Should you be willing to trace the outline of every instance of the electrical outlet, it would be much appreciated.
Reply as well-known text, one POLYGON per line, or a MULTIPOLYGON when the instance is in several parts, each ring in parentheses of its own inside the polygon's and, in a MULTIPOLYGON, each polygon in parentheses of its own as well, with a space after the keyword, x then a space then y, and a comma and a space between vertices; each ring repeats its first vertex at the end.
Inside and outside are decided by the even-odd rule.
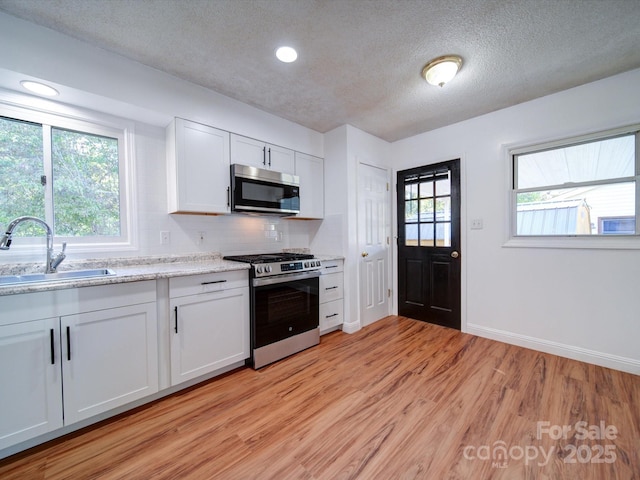
POLYGON ((169 245, 170 243, 171 238, 170 233, 169 231, 161 231, 160 234, 160 244, 163 245, 169 245))
POLYGON ((476 230, 484 229, 483 228, 483 221, 481 218, 471 219, 471 229, 476 230))
POLYGON ((198 231, 200 232, 197 232, 196 240, 196 244, 199 245, 201 245, 205 243, 206 239, 206 232, 202 231, 198 231))

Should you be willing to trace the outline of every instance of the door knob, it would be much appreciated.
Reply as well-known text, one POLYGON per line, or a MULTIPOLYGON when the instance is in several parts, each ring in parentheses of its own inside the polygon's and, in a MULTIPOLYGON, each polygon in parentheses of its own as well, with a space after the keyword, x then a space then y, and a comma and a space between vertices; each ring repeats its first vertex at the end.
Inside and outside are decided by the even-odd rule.
POLYGON ((451 253, 451 257, 455 259, 459 257, 459 253, 458 251, 454 251, 452 252, 451 253))
POLYGON ((363 252, 362 252, 361 256, 363 257, 367 257, 369 254, 365 251, 363 252))

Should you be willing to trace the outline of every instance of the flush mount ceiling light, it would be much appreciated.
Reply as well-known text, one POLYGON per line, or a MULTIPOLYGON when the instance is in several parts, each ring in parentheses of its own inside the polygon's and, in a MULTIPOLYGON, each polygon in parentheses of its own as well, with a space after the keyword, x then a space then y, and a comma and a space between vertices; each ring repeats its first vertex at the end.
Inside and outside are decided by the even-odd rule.
POLYGON ((445 56, 439 57, 429 62, 422 70, 422 75, 429 84, 442 87, 446 83, 450 81, 457 73, 460 69, 462 64, 462 57, 455 55, 449 55, 445 56))
POLYGON ((276 49, 276 57, 281 61, 285 63, 289 63, 294 62, 297 58, 297 54, 296 50, 291 47, 285 46, 276 49))
POLYGON ((20 82, 23 87, 33 93, 46 96, 50 96, 50 97, 59 95, 58 91, 52 87, 38 82, 24 80, 20 82))

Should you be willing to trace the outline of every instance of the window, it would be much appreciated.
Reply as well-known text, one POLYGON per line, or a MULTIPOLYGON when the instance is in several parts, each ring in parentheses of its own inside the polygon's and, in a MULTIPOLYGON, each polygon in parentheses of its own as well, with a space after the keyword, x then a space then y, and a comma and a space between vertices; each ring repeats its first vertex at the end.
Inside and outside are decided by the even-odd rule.
MULTIPOLYGON (((126 130, 34 111, 0 105, 0 211, 0 225, 5 226, 16 217, 27 215, 43 219, 51 226, 57 241, 68 241, 70 247, 85 245, 130 244, 127 184, 127 167, 125 150, 126 130)), ((30 244, 29 237, 43 238, 43 230, 34 223, 24 223, 15 231, 15 237, 23 237, 22 244, 30 244)))
POLYGON ((638 212, 640 163, 638 157, 639 133, 636 127, 620 131, 611 132, 544 145, 511 150, 513 172, 512 199, 512 235, 518 237, 573 236, 631 236, 639 234, 638 212))
POLYGON ((437 173, 417 174, 405 178, 405 246, 438 247, 451 247, 451 183, 449 170, 437 173))

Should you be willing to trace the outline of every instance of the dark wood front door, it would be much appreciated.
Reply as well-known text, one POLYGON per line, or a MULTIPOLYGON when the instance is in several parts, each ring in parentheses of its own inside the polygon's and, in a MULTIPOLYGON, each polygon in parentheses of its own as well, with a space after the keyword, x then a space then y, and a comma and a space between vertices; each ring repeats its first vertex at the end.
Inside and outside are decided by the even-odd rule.
POLYGON ((461 327, 460 226, 460 159, 397 172, 398 236, 398 307, 399 315, 457 329, 461 327))

